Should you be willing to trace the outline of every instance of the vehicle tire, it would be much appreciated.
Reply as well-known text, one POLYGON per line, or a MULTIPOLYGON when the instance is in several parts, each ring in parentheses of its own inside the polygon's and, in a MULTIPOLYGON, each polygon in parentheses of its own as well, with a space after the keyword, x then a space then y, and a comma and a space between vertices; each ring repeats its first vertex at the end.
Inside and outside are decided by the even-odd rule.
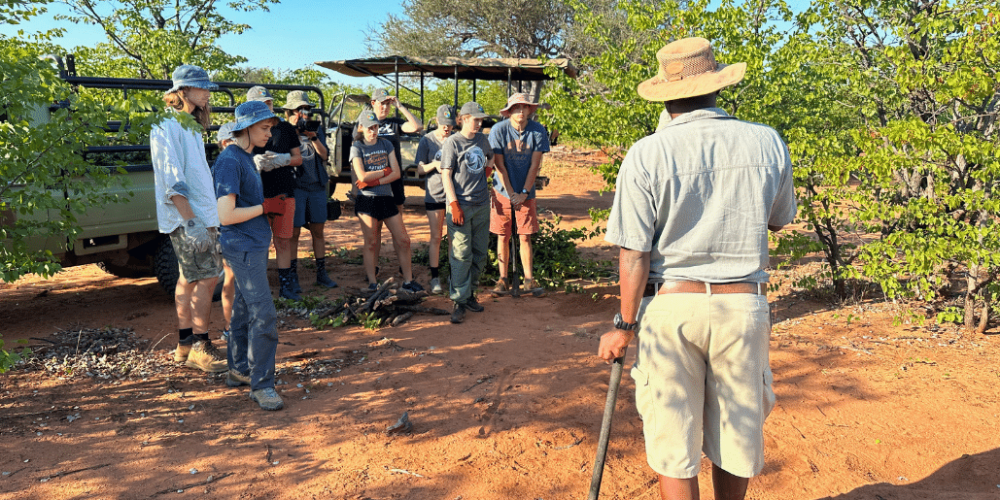
POLYGON ((135 265, 131 264, 121 265, 114 264, 108 261, 105 261, 97 263, 98 267, 109 274, 122 278, 141 278, 153 276, 153 271, 148 264, 140 265, 135 265))
MULTIPOLYGON (((160 285, 167 294, 173 299, 175 292, 177 282, 179 278, 179 270, 176 255, 169 237, 165 237, 160 244, 153 259, 153 271, 160 285)), ((224 282, 224 273, 221 273, 217 284, 213 293, 213 302, 221 300, 221 295, 224 282)))

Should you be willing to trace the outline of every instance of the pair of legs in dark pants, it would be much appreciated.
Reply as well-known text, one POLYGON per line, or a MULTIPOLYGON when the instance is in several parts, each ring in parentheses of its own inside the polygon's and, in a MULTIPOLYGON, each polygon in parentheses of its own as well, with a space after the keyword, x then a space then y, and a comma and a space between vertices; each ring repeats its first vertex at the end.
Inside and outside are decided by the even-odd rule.
POLYGON ((275 356, 278 339, 276 327, 276 312, 267 277, 268 249, 250 252, 230 252, 223 248, 223 256, 233 271, 236 287, 227 353, 229 368, 243 375, 249 375, 251 380, 251 390, 255 390, 274 387, 275 369, 275 356))

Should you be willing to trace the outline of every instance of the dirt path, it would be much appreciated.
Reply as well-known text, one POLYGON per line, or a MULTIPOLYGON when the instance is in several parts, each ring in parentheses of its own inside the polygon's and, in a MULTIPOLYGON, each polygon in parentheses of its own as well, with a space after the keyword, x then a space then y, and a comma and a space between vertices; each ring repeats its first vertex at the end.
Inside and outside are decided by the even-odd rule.
MULTIPOLYGON (((373 332, 357 327, 316 330, 305 321, 285 316, 277 358, 286 410, 273 413, 259 411, 242 390, 228 388, 217 378, 174 366, 168 359, 176 328, 172 302, 153 279, 118 279, 85 265, 43 282, 29 278, 0 288, 0 329, 6 342, 28 338, 35 347, 51 345, 55 332, 109 327, 133 329, 157 359, 147 376, 105 380, 75 371, 60 378, 40 371, 0 375, 0 498, 35 499, 106 498, 385 499, 580 499, 587 493, 608 376, 607 367, 592 355, 618 306, 616 287, 590 287, 582 294, 551 293, 544 298, 486 300, 483 314, 468 314, 464 325, 449 325, 446 316, 417 316, 405 325, 373 332), (411 433, 389 436, 382 432, 407 410, 414 425, 411 433)), ((750 483, 750 499, 1000 499, 1000 465, 998 336, 960 334, 954 329, 892 323, 903 310, 888 303, 863 303, 834 308, 806 292, 791 289, 783 272, 784 286, 770 297, 776 315, 770 350, 778 402, 765 427, 768 467, 750 483)), ((632 379, 623 379, 602 499, 656 499, 654 476, 646 465, 632 379)), ((563 226, 585 225, 589 206, 610 206, 611 195, 597 196, 600 180, 580 165, 595 161, 592 155, 552 154, 543 169, 553 182, 540 196, 539 205, 564 215, 563 226)), ((347 251, 330 265, 342 287, 360 287, 365 282, 360 264, 346 264, 361 243, 355 218, 347 216, 327 226, 328 238, 347 251)), ((405 220, 415 243, 428 240, 419 190, 412 190, 405 220)), ((581 245, 589 254, 612 258, 616 250, 596 240, 581 245)), ((705 471, 700 476, 704 498, 711 498, 710 479, 705 471)), ((307 293, 336 297, 343 291, 322 292, 306 285, 307 293)), ((435 296, 428 306, 448 308, 448 300, 435 296)), ((214 306, 213 329, 222 326, 219 305, 214 306)), ((427 283, 426 267, 417 278, 427 283)))

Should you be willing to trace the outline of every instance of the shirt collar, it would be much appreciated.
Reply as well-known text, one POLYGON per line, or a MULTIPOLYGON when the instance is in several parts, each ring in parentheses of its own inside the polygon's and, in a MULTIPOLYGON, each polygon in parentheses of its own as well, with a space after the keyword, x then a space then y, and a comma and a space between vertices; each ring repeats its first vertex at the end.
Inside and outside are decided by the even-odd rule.
POLYGON ((678 126, 682 124, 700 120, 713 119, 727 119, 734 118, 721 108, 714 107, 712 108, 705 108, 686 113, 674 118, 663 127, 665 129, 671 127, 678 126))

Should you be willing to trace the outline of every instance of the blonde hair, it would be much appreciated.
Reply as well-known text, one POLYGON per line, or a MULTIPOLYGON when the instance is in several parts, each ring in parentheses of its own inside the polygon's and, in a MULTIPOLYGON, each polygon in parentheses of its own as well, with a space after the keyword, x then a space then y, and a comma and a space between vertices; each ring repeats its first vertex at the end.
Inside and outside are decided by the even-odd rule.
MULTIPOLYGON (((165 104, 178 111, 184 111, 185 104, 189 102, 184 94, 186 87, 183 87, 178 90, 164 95, 163 99, 165 104)), ((191 114, 202 127, 207 130, 211 123, 211 113, 209 108, 196 107, 191 114)))

